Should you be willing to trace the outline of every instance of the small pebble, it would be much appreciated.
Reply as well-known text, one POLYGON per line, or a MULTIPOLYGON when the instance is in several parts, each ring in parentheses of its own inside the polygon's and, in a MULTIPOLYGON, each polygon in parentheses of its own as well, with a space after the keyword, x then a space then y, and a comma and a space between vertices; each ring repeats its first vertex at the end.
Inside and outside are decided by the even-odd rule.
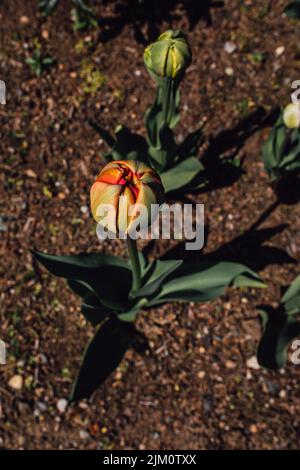
POLYGON ((68 401, 65 399, 59 399, 56 405, 57 408, 60 413, 64 413, 65 412, 68 405, 68 401))
POLYGON ((256 356, 253 356, 247 360, 247 367, 249 367, 249 368, 257 370, 260 369, 260 365, 258 364, 256 356))
POLYGON ((47 407, 45 403, 41 402, 37 402, 36 406, 38 407, 36 408, 42 412, 46 411, 47 407))
POLYGON ((284 46, 280 46, 276 48, 275 51, 275 55, 278 56, 282 55, 284 53, 285 49, 285 47, 284 46))
POLYGON ((87 213, 89 209, 88 206, 85 205, 80 207, 80 211, 84 214, 86 214, 87 213))
POLYGON ((203 379, 204 378, 206 374, 205 371, 200 371, 197 373, 197 377, 200 379, 203 379))
POLYGON ((9 380, 8 385, 15 390, 21 390, 23 385, 23 379, 21 375, 15 375, 9 380))
POLYGON ((135 70, 134 74, 135 74, 136 77, 140 77, 141 75, 141 71, 139 70, 135 70))
POLYGON ((282 389, 279 394, 280 398, 284 398, 282 399, 286 398, 287 395, 285 390, 282 389))
POLYGON ((85 440, 89 438, 90 436, 90 435, 87 431, 83 430, 81 430, 80 429, 79 434, 80 439, 85 440))
POLYGON ((258 429, 256 425, 254 424, 252 424, 249 429, 252 434, 254 434, 258 432, 258 429))
POLYGON ((234 75, 234 71, 232 67, 226 67, 225 70, 225 74, 228 76, 232 76, 234 75))
POLYGON ((30 22, 29 17, 25 16, 21 16, 19 19, 19 23, 22 25, 28 25, 30 22))
POLYGON ((48 30, 44 29, 43 29, 41 34, 43 38, 43 39, 48 40, 49 38, 49 34, 48 30))
POLYGON ((236 368, 236 365, 238 365, 234 362, 230 360, 229 360, 225 362, 225 365, 227 369, 232 369, 236 368))
POLYGON ((230 54, 234 53, 237 48, 237 47, 235 43, 231 41, 226 41, 228 42, 225 42, 224 46, 224 50, 228 53, 230 54))

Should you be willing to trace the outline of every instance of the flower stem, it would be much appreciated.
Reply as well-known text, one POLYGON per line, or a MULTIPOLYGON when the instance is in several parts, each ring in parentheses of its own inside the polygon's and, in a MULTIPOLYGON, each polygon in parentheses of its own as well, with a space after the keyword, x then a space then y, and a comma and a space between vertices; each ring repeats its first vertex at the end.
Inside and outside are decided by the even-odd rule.
POLYGON ((132 290, 133 292, 137 291, 140 287, 141 283, 141 270, 139 257, 136 240, 132 239, 129 237, 127 237, 127 246, 131 265, 133 276, 133 281, 132 290))
POLYGON ((163 100, 162 107, 163 117, 163 121, 166 126, 169 126, 170 112, 170 108, 172 104, 171 102, 172 96, 172 79, 168 77, 164 79, 163 100))

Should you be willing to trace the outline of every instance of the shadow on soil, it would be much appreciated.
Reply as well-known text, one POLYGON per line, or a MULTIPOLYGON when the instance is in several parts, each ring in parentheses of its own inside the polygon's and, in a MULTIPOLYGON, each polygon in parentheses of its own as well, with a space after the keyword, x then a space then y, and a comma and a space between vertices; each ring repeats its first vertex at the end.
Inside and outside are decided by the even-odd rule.
MULTIPOLYGON (((177 259, 181 258, 187 261, 193 262, 202 260, 211 261, 220 260, 241 263, 246 265, 255 271, 260 271, 269 265, 278 264, 294 264, 298 262, 285 251, 275 246, 265 245, 265 243, 288 228, 288 224, 282 224, 269 228, 258 228, 260 224, 266 220, 269 216, 278 206, 278 200, 270 206, 246 232, 220 247, 211 253, 205 254, 201 251, 185 251, 185 242, 181 242, 174 248, 168 251, 162 258, 165 259, 177 259)), ((209 236, 209 227, 205 234, 205 245, 209 236)))
MULTIPOLYGON (((146 45, 150 42, 155 40, 160 33, 161 26, 166 22, 171 27, 173 21, 178 19, 183 16, 187 16, 189 23, 189 30, 192 31, 200 20, 204 20, 208 26, 212 24, 211 10, 221 8, 225 5, 224 1, 198 0, 117 0, 114 6, 114 16, 108 17, 104 17, 99 20, 99 25, 101 29, 100 37, 100 41, 104 42, 108 41, 117 36, 121 33, 126 25, 130 25, 133 28, 135 39, 139 42, 146 45)), ((104 0, 104 4, 107 4, 109 0, 104 0)))

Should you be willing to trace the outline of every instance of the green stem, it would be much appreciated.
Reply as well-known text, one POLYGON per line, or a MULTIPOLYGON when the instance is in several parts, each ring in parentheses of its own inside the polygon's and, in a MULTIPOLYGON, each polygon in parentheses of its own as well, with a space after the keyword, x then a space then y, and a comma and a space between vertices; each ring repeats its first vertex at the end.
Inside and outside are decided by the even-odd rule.
POLYGON ((163 121, 166 126, 169 126, 169 118, 171 102, 172 90, 172 79, 170 78, 165 78, 164 82, 163 91, 163 100, 162 105, 163 117, 163 121))
POLYGON ((134 240, 129 237, 127 239, 127 246, 131 265, 133 276, 133 280, 132 291, 135 292, 140 288, 141 282, 141 270, 139 257, 136 240, 134 240))

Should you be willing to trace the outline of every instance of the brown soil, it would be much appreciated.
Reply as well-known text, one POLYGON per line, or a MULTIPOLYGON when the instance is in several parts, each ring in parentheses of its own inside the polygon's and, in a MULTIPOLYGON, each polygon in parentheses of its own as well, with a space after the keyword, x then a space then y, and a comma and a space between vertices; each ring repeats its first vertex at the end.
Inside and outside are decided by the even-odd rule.
MULTIPOLYGON (((36 1, 4 0, 0 6, 0 77, 7 84, 7 105, 0 105, 1 130, 1 219, 6 228, 0 236, 1 290, 0 335, 8 347, 8 365, 1 366, 0 445, 5 448, 46 449, 285 449, 298 447, 300 426, 299 367, 289 362, 284 370, 276 372, 250 368, 246 361, 255 354, 261 329, 256 306, 262 303, 276 304, 280 297, 280 288, 290 283, 299 271, 296 261, 300 259, 300 209, 298 204, 280 204, 259 227, 279 229, 228 245, 233 240, 242 235, 275 201, 260 159, 261 144, 268 131, 256 109, 262 108, 268 118, 274 108, 289 101, 291 80, 299 79, 299 46, 296 40, 300 22, 292 21, 281 15, 286 1, 234 0, 210 9, 211 21, 191 14, 192 24, 185 9, 177 1, 172 15, 156 16, 149 26, 133 9, 120 20, 108 21, 115 13, 111 2, 94 2, 101 25, 87 32, 73 32, 69 16, 71 4, 63 0, 54 14, 45 20, 38 15, 36 1), (224 184, 208 193, 188 196, 205 204, 209 236, 203 252, 210 253, 219 250, 224 258, 238 260, 257 270, 268 285, 266 290, 230 289, 222 299, 203 305, 169 304, 141 315, 137 326, 149 339, 149 349, 144 355, 130 350, 118 369, 89 401, 73 405, 64 412, 58 412, 57 402, 67 397, 85 345, 92 332, 81 315, 79 301, 61 280, 33 267, 30 249, 35 248, 58 254, 97 250, 123 255, 126 251, 121 241, 99 244, 95 235, 95 225, 88 210, 90 186, 102 163, 101 154, 106 148, 86 120, 94 119, 109 130, 119 123, 125 123, 136 131, 143 131, 142 114, 153 98, 154 86, 149 80, 142 61, 143 43, 168 26, 180 27, 187 32, 194 59, 182 87, 182 123, 178 132, 184 134, 206 119, 205 135, 212 140, 225 130, 232 130, 223 151, 234 152, 243 159, 244 173, 230 185, 224 184), (38 38, 44 53, 55 58, 56 63, 37 78, 25 62, 38 38), (103 84, 95 94, 84 92, 86 60, 102 72, 103 84), (14 391, 8 383, 15 374, 23 377, 22 390, 14 391), (224 50, 225 41, 233 41, 238 47, 232 55, 224 50)), ((153 249, 151 256, 168 250, 171 243, 163 242, 153 249)), ((221 134, 221 147, 226 140, 221 134)))

